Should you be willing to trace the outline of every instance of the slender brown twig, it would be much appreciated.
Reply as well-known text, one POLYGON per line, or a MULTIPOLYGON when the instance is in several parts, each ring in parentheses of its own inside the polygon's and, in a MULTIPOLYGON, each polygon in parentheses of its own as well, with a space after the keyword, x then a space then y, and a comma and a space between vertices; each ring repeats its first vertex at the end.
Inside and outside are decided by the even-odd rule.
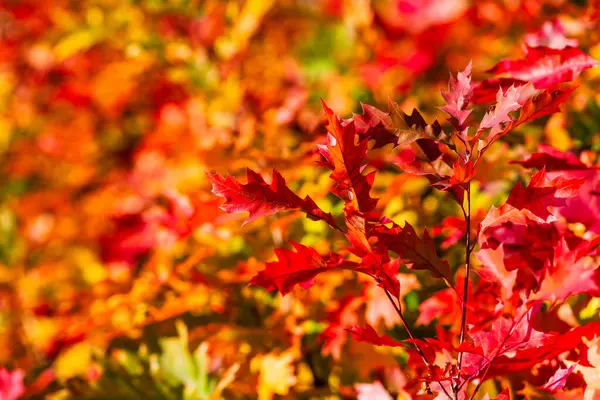
MULTIPOLYGON (((465 217, 466 240, 465 247, 466 251, 465 262, 465 268, 464 285, 462 306, 461 325, 459 340, 459 344, 462 345, 465 335, 467 319, 468 293, 469 284, 470 262, 470 258, 472 249, 471 244, 471 205, 470 192, 471 186, 469 181, 466 191, 466 199, 467 205, 464 213, 465 217)), ((458 370, 461 370, 463 356, 463 352, 461 351, 458 356, 458 370)))
POLYGON ((404 317, 403 313, 399 305, 396 304, 388 290, 384 289, 386 295, 391 303, 395 309, 400 318, 402 323, 405 328, 417 351, 427 366, 429 363, 424 353, 420 347, 416 342, 415 336, 413 334, 408 323, 404 317))
MULTIPOLYGON (((383 289, 386 295, 390 302, 393 306, 400 318, 402 323, 406 330, 409 336, 412 340, 416 350, 423 360, 423 361, 428 368, 430 364, 425 354, 416 341, 415 337, 412 332, 409 325, 404 316, 398 298, 398 306, 392 296, 387 289, 383 289)), ((448 392, 441 383, 442 382, 437 382, 442 390, 447 396, 449 399, 453 399, 448 392)))

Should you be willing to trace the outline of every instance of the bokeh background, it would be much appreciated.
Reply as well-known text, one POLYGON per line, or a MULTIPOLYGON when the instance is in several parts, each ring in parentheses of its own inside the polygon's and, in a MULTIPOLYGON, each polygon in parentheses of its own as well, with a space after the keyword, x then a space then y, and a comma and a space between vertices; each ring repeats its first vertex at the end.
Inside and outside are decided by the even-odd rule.
MULTIPOLYGON (((274 256, 273 249, 292 239, 324 251, 336 248, 339 238, 322 223, 308 221, 293 213, 241 225, 245 215, 227 215, 218 208, 222 201, 211 193, 205 170, 243 176, 246 166, 268 175, 276 167, 293 188, 314 198, 325 209, 340 214, 342 203, 329 195, 328 172, 315 165, 314 147, 326 139, 320 98, 343 117, 360 111, 360 101, 386 109, 389 98, 399 102, 407 112, 417 106, 428 119, 442 119, 440 89, 446 87, 449 73, 464 69, 471 59, 476 80, 501 59, 520 56, 528 33, 559 26, 573 44, 600 60, 600 30, 597 6, 588 1, 465 0, 0 0, 0 365, 15 373, 0 376, 0 388, 14 387, 15 398, 230 399, 335 399, 355 397, 358 383, 378 380, 399 385, 405 378, 397 367, 404 354, 346 340, 343 328, 365 318, 373 325, 384 325, 402 335, 386 298, 361 278, 341 272, 326 275, 313 290, 282 296, 246 284, 274 256)), ((520 130, 488 157, 485 175, 476 178, 496 190, 474 195, 474 208, 484 214, 518 179, 518 168, 507 163, 543 143, 575 152, 600 151, 600 69, 586 71, 566 110, 520 130)), ((395 222, 433 227, 457 213, 456 207, 419 178, 383 171, 374 185, 382 208, 395 222)), ((418 324, 417 333, 436 334, 419 305, 440 283, 407 274, 401 282, 408 318, 418 324)), ((591 319, 600 301, 577 311, 591 319)), ((457 264, 460 256, 448 250, 447 258, 457 264)), ((452 232, 452 219, 437 234, 452 232)))

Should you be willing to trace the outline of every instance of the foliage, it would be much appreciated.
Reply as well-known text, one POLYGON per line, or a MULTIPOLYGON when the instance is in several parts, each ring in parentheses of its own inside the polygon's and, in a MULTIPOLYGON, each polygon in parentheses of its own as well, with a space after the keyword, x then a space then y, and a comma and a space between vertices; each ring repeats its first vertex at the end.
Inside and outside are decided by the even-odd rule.
POLYGON ((598 340, 600 333, 600 186, 600 97, 595 89, 600 82, 600 11, 594 2, 567 1, 243 0, 83 0, 0 0, 0 399, 36 398, 127 399, 374 399, 593 398, 600 395, 598 340))

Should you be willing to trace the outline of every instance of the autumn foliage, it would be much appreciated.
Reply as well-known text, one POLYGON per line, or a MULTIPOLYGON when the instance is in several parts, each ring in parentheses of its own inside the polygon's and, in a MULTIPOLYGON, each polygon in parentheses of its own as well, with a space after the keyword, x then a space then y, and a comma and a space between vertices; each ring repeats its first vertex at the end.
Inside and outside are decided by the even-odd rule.
POLYGON ((600 8, 593 2, 561 1, 242 0, 220 1, 0 0, 0 400, 33 399, 400 399, 598 399, 600 395, 600 123, 600 8))

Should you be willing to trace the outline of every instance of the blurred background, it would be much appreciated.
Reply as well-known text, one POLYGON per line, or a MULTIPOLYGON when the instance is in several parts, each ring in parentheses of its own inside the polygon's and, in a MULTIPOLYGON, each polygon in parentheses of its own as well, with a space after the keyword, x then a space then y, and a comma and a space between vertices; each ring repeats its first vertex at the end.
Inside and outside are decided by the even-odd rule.
MULTIPOLYGON (((361 109, 360 101, 387 110, 388 98, 399 102, 406 112, 417 106, 428 119, 446 119, 438 108, 448 77, 472 61, 475 80, 502 59, 520 57, 527 33, 559 28, 570 41, 596 59, 600 59, 598 9, 592 2, 557 0, 422 0, 0 0, 0 367, 1 398, 98 399, 269 399, 278 398, 337 399, 355 396, 355 383, 379 380, 398 383, 405 379, 397 366, 404 355, 346 341, 344 327, 366 318, 372 325, 382 324, 402 335, 385 299, 361 278, 341 272, 326 275, 314 290, 282 296, 246 284, 273 256, 273 249, 292 239, 324 251, 336 248, 339 238, 322 223, 304 220, 294 213, 241 225, 246 215, 227 215, 218 208, 222 201, 211 194, 205 170, 242 176, 247 166, 268 176, 276 167, 293 188, 314 198, 325 209, 340 214, 343 204, 329 195, 328 172, 315 165, 314 148, 326 138, 320 98, 345 119, 361 109)), ((518 177, 508 161, 543 142, 563 150, 600 150, 600 71, 586 71, 585 81, 570 100, 568 111, 545 119, 508 138, 512 145, 492 153, 482 183, 497 186, 500 198, 518 177)), ((393 172, 382 172, 375 185, 382 209, 396 222, 432 227, 457 212, 455 206, 427 187, 426 181, 393 172)), ((408 317, 415 322, 428 291, 439 289, 439 284, 407 274, 401 284, 408 317)), ((475 207, 484 210, 498 200, 493 195, 481 194, 475 207)), ((430 335, 437 329, 421 319, 419 329, 430 335)), ((447 252, 448 260, 458 260, 460 255, 447 252)))

